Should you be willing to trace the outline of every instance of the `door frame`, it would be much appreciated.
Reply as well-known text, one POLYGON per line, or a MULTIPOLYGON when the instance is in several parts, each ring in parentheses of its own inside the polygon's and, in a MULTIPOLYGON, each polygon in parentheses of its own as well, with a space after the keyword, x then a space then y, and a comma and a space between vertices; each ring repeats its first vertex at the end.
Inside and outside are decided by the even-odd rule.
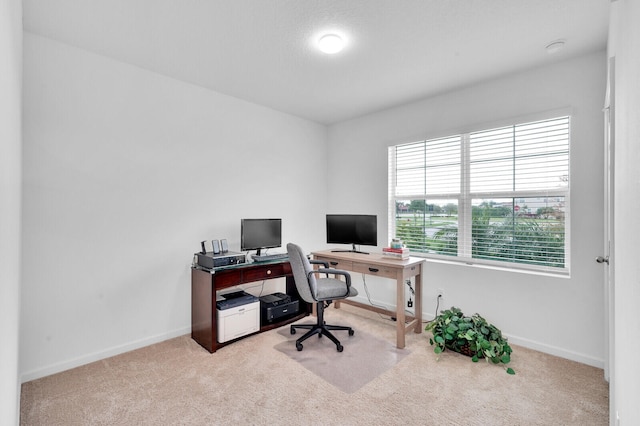
POLYGON ((604 113, 604 210, 604 248, 603 257, 609 261, 602 263, 604 267, 603 277, 604 281, 605 341, 604 374, 606 380, 611 382, 615 365, 614 358, 615 344, 615 278, 614 274, 615 270, 613 266, 615 261, 614 250, 614 228, 615 166, 615 86, 615 57, 610 57, 608 62, 608 74, 604 113))

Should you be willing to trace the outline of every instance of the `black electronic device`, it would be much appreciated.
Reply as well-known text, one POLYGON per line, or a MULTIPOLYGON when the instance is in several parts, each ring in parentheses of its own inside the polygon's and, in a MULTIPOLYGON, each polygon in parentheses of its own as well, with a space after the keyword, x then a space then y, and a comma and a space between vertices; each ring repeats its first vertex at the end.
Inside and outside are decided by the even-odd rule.
POLYGON ((260 255, 262 249, 281 247, 281 241, 282 219, 241 219, 241 251, 257 250, 256 254, 260 255))
POLYGON ((240 291, 229 294, 221 295, 221 299, 216 301, 216 308, 219 310, 224 310, 229 309, 248 304, 249 303, 257 302, 258 298, 243 291, 240 291))
POLYGON ((238 290, 238 291, 227 293, 220 296, 224 298, 225 299, 232 299, 245 296, 249 294, 242 290, 238 290))
POLYGON ((260 297, 261 313, 262 323, 269 323, 285 317, 297 314, 299 310, 299 301, 292 299, 289 295, 282 293, 276 293, 260 297))
POLYGON ((206 247, 205 245, 206 241, 201 241, 201 254, 206 254, 207 250, 206 251, 206 247))
POLYGON ((276 306, 284 304, 291 302, 291 296, 284 293, 272 293, 274 294, 265 295, 260 297, 260 301, 265 304, 269 306, 276 306))
POLYGON ((377 215, 350 214, 326 214, 326 232, 328 244, 352 244, 352 250, 332 250, 335 251, 343 251, 365 253, 356 250, 356 245, 364 245, 377 246, 377 215))
POLYGON ((228 252, 219 254, 215 254, 212 252, 208 252, 204 254, 200 253, 196 253, 198 266, 208 269, 212 269, 218 267, 241 264, 246 262, 246 258, 245 254, 233 252, 228 252))
POLYGON ((221 252, 224 253, 228 252, 228 244, 226 239, 222 239, 220 240, 221 252))
POLYGON ((212 250, 214 254, 220 254, 220 245, 218 240, 212 240, 212 250))

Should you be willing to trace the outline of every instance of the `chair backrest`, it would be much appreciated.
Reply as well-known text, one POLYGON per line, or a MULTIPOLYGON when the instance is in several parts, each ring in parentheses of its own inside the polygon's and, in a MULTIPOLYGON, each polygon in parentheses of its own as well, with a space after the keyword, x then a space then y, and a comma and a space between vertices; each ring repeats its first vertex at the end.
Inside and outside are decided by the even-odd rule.
POLYGON ((316 294, 317 282, 314 274, 309 275, 309 272, 314 271, 308 259, 301 248, 297 245, 292 243, 287 243, 287 250, 289 258, 289 262, 291 266, 297 290, 301 298, 308 303, 313 303, 316 301, 314 295, 316 294))

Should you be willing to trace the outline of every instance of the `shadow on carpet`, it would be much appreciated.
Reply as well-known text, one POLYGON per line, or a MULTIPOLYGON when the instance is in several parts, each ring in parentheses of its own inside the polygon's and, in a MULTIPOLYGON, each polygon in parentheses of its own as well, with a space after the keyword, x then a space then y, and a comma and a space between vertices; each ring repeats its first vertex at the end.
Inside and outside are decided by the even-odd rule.
POLYGON ((325 337, 319 338, 314 336, 306 340, 302 351, 296 351, 295 340, 303 335, 299 330, 295 335, 291 335, 289 326, 279 329, 278 334, 287 337, 288 341, 277 344, 273 347, 283 353, 329 383, 346 393, 352 393, 394 366, 411 352, 406 349, 399 349, 392 343, 381 339, 368 333, 356 330, 354 336, 348 336, 346 332, 335 332, 336 336, 341 342, 344 348, 342 353, 337 352, 335 344, 325 337))

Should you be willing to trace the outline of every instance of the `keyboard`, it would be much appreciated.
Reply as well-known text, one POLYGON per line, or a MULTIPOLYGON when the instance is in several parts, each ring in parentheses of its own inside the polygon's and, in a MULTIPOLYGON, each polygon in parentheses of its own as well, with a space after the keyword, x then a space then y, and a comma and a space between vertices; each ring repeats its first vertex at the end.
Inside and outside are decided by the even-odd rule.
POLYGON ((279 253, 275 254, 263 255, 258 256, 253 254, 252 258, 254 262, 260 262, 277 260, 288 259, 288 254, 286 253, 279 253))

